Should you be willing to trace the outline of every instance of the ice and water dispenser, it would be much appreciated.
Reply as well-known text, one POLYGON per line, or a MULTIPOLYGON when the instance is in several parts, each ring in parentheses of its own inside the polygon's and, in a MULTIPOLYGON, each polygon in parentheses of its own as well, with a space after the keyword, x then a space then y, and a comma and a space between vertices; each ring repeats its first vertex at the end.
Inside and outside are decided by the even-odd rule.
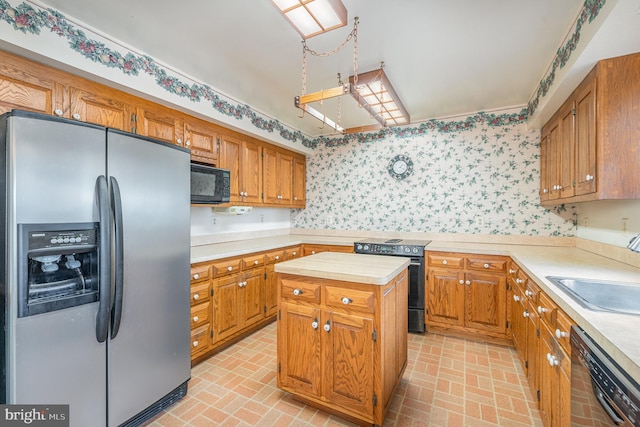
POLYGON ((98 262, 98 223, 78 223, 74 224, 18 224, 18 317, 25 317, 94 302, 98 300, 99 295, 98 262))

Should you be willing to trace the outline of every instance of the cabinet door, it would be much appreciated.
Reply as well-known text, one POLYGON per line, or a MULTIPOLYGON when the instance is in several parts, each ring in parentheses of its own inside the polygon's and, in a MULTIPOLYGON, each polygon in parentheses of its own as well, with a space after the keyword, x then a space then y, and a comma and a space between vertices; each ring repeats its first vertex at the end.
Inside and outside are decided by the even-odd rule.
POLYGON ((235 274, 214 280, 213 285, 213 317, 214 343, 222 340, 230 336, 238 330, 241 326, 241 316, 239 308, 239 291, 241 288, 240 284, 243 279, 243 274, 235 274))
POLYGON ((540 187, 539 191, 540 201, 547 201, 549 198, 550 185, 549 180, 548 161, 549 151, 549 143, 550 137, 549 133, 545 127, 542 130, 540 146, 540 187))
POLYGON ((565 198, 575 196, 574 168, 575 162, 575 156, 574 149, 575 145, 574 138, 574 102, 567 102, 560 111, 560 126, 559 139, 560 165, 559 169, 560 173, 559 182, 560 188, 560 198, 565 198))
POLYGON ((464 326, 464 272, 457 270, 433 269, 429 271, 427 295, 427 317, 429 321, 436 322, 442 324, 460 326, 464 326))
POLYGON ((528 305, 527 310, 527 362, 526 360, 528 382, 534 397, 535 398, 539 389, 539 325, 539 318, 534 306, 528 305))
POLYGON ((230 170, 230 202, 237 202, 242 201, 240 182, 240 170, 242 143, 239 139, 234 138, 227 135, 221 135, 220 142, 220 148, 219 167, 230 170))
POLYGON ((575 137, 576 147, 576 195, 580 195, 593 193, 597 191, 595 178, 596 174, 596 107, 595 103, 596 79, 586 81, 576 90, 576 106, 575 127, 576 133, 575 137))
POLYGON ((264 318, 265 298, 264 288, 265 284, 264 273, 264 268, 255 268, 244 273, 244 278, 242 282, 240 306, 239 310, 242 312, 242 327, 250 326, 264 318))
POLYGON ((71 105, 70 107, 71 117, 77 120, 97 124, 103 126, 130 132, 132 129, 132 107, 125 101, 121 100, 120 93, 114 90, 109 90, 98 88, 82 88, 70 87, 70 97, 71 105))
POLYGON ((197 121, 192 118, 184 122, 184 132, 185 146, 191 149, 191 157, 195 160, 213 165, 216 165, 218 160, 218 148, 219 138, 216 127, 209 123, 197 121))
POLYGON ((544 322, 540 322, 541 336, 539 342, 540 346, 539 353, 539 383, 540 397, 539 406, 540 414, 544 426, 552 426, 552 415, 554 411, 554 395, 556 392, 555 388, 557 387, 556 368, 549 364, 548 357, 554 354, 553 338, 550 337, 551 333, 545 325, 544 327, 544 322))
POLYGON ((514 346, 524 368, 526 374, 527 336, 527 319, 522 315, 525 313, 526 309, 523 303, 525 300, 523 292, 520 287, 514 287, 511 302, 511 324, 512 338, 514 342, 514 346))
POLYGON ((278 168, 279 182, 280 204, 293 205, 293 156, 288 153, 281 152, 278 156, 278 168))
POLYGON ((373 413, 373 357, 374 351, 373 330, 373 319, 327 311, 323 319, 322 330, 324 336, 325 386, 325 397, 329 401, 351 411, 371 417, 373 413), (325 329, 328 325, 329 332, 325 329))
POLYGON ((257 204, 262 202, 262 193, 263 189, 262 182, 262 148, 259 144, 246 140, 242 142, 241 165, 240 169, 241 179, 241 187, 244 194, 242 202, 257 204))
POLYGON ((565 352, 564 356, 568 358, 567 362, 561 365, 558 374, 557 393, 556 406, 553 418, 555 425, 560 426, 566 426, 571 424, 571 367, 570 358, 565 352))
POLYGON ((64 101, 64 86, 54 81, 43 77, 46 73, 29 73, 32 67, 28 67, 22 60, 5 55, 0 62, 0 114, 16 109, 22 109, 47 114, 53 114, 56 109, 63 114, 65 110, 64 101))
POLYGON ((504 276, 488 274, 474 273, 466 273, 465 278, 465 305, 466 309, 465 322, 466 327, 478 330, 498 333, 499 334, 506 334, 506 279, 504 276))
POLYGON ((321 368, 323 361, 321 350, 321 339, 324 332, 320 323, 320 309, 309 306, 286 303, 282 303, 280 307, 280 318, 278 322, 278 361, 279 365, 278 386, 294 391, 300 394, 315 397, 319 397, 321 393, 321 368))
POLYGON ((264 202, 270 204, 279 204, 279 192, 278 161, 278 154, 276 150, 271 148, 265 148, 264 151, 263 163, 264 173, 264 202))
POLYGON ((552 123, 549 129, 546 154, 548 184, 549 186, 548 200, 554 200, 560 198, 560 190, 558 189, 560 185, 560 130, 559 121, 557 120, 552 123))
POLYGON ((306 158, 293 157, 293 202, 295 206, 300 207, 305 207, 306 203, 306 158))
POLYGON ((265 316, 267 317, 271 316, 277 313, 277 275, 274 270, 274 265, 270 265, 265 268, 265 316))
POLYGON ((137 107, 136 112, 135 128, 132 131, 141 135, 146 136, 173 144, 183 145, 183 135, 182 122, 179 118, 179 115, 174 111, 169 109, 165 109, 158 106, 146 106, 144 107, 137 107))

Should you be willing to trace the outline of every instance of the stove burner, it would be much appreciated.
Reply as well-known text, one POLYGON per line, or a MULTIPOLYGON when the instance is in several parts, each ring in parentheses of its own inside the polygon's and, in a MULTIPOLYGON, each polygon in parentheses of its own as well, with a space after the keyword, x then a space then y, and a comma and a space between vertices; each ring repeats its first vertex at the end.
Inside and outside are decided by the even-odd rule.
POLYGON ((402 241, 402 239, 392 239, 385 241, 385 243, 398 243, 402 241))

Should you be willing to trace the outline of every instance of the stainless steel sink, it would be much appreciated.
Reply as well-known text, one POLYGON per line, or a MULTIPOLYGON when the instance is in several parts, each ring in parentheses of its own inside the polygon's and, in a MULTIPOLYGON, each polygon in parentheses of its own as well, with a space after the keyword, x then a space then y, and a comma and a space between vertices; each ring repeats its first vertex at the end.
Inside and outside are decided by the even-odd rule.
POLYGON ((547 279, 556 285, 569 296, 584 307, 593 310, 640 315, 640 284, 631 284, 620 282, 575 278, 547 276, 547 279))

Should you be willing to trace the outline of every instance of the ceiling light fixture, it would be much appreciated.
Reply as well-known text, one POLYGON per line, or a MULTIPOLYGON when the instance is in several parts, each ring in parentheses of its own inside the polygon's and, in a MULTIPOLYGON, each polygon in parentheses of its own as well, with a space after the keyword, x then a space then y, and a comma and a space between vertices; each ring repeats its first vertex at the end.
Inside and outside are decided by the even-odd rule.
POLYGON ((305 39, 315 36, 346 25, 347 23, 347 10, 340 0, 271 0, 274 4, 301 36, 305 39))

